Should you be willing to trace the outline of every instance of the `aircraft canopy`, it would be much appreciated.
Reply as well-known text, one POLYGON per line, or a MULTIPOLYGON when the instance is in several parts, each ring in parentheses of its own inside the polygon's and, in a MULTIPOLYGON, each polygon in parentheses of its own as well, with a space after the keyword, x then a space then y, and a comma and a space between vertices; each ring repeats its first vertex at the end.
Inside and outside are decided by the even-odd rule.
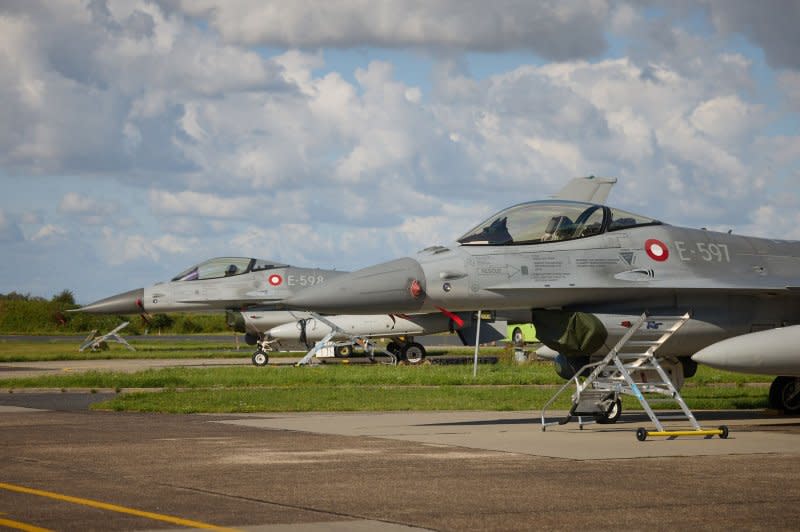
POLYGON ((211 279, 234 276, 255 271, 267 270, 282 267, 286 267, 287 265, 259 259, 243 257, 219 257, 210 259, 197 265, 190 267, 173 278, 172 281, 186 281, 211 279))
POLYGON ((497 213, 462 236, 458 241, 461 245, 494 245, 534 244, 583 238, 611 231, 646 225, 661 224, 657 220, 596 204, 566 201, 551 200, 530 202, 516 205, 497 213))

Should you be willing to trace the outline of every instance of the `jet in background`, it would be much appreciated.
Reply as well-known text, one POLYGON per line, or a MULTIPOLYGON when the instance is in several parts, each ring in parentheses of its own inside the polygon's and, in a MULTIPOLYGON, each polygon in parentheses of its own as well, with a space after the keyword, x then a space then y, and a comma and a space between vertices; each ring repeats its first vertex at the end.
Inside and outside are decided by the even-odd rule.
MULTIPOLYGON (((800 242, 767 239, 673 226, 650 217, 595 203, 549 200, 524 203, 507 208, 483 221, 449 246, 430 246, 417 254, 355 271, 287 298, 285 307, 334 314, 418 313, 523 310, 536 328, 539 340, 569 361, 604 355, 608 350, 609 328, 597 315, 637 316, 645 312, 668 316, 692 315, 690 321, 658 351, 659 358, 672 357, 682 362, 674 369, 686 376, 694 371, 692 355, 729 337, 741 355, 734 358, 754 361, 746 366, 760 373, 778 372, 770 396, 774 406, 790 412, 800 411, 797 391, 800 356, 784 345, 785 327, 800 322, 800 242), (751 337, 741 336, 766 329, 751 337)), ((728 370, 742 364, 718 355, 700 353, 698 359, 728 370)), ((659 328, 656 321, 647 327, 659 328)))
MULTIPOLYGON (((296 267, 268 260, 243 257, 216 257, 193 266, 180 273, 167 282, 161 282, 145 288, 140 288, 102 299, 76 310, 93 314, 120 314, 217 311, 264 307, 281 301, 290 295, 305 288, 321 284, 346 272, 331 270, 296 267)), ((298 312, 275 311, 270 317, 269 322, 272 327, 307 315, 298 312)))

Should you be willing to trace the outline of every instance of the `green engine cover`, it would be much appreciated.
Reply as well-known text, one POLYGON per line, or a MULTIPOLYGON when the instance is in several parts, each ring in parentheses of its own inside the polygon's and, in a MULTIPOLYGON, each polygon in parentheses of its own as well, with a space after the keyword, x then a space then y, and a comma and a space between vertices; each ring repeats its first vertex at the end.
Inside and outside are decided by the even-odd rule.
POLYGON ((608 336, 608 332, 600 320, 594 315, 589 313, 551 310, 533 311, 533 322, 536 328, 538 339, 548 347, 566 356, 590 355, 599 349, 605 342, 608 336))

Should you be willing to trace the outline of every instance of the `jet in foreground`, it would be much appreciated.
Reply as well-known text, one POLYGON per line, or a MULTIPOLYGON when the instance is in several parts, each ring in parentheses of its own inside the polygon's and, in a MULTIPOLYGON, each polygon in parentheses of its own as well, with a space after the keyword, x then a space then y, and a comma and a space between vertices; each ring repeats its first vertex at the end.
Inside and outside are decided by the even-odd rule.
MULTIPOLYGON (((784 331, 778 328, 798 323, 800 316, 800 242, 748 237, 669 225, 653 218, 596 203, 548 200, 523 203, 507 208, 474 227, 449 246, 430 246, 416 255, 365 268, 295 294, 286 300, 286 308, 337 314, 418 313, 520 309, 527 312, 540 340, 570 363, 566 366, 579 369, 586 357, 603 355, 609 350, 608 328, 596 315, 610 315, 622 318, 646 312, 677 316, 690 312, 691 320, 659 350, 659 357, 679 361, 676 369, 687 375, 693 372, 692 354, 723 340, 763 330, 752 343, 747 336, 732 341, 740 352, 735 363, 715 354, 697 357, 702 361, 730 370, 747 360, 767 362, 747 366, 755 371, 779 375, 770 394, 774 406, 793 412, 800 411, 796 377, 800 374, 800 357, 782 347, 784 331)), ((657 330, 661 325, 655 321, 646 326, 657 330)))

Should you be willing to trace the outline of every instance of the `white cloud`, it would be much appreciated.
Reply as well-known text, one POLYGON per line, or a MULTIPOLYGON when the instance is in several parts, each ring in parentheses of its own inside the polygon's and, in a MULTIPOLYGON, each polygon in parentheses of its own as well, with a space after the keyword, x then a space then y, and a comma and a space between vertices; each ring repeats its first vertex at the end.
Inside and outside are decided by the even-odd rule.
POLYGON ((84 3, 64 1, 4 2, 0 10, 0 176, 14 178, 0 200, 0 252, 20 256, 20 248, 49 262, 65 259, 47 253, 82 253, 138 279, 157 278, 214 255, 247 254, 298 264, 334 265, 349 269, 411 253, 433 243, 448 243, 489 214, 512 203, 548 196, 574 175, 612 175, 620 178, 610 202, 675 224, 729 227, 775 237, 792 233, 800 179, 799 83, 795 70, 770 71, 761 58, 735 40, 740 34, 771 48, 797 49, 792 38, 765 41, 759 32, 747 30, 735 15, 746 8, 708 0, 699 9, 687 3, 668 4, 555 2, 536 3, 434 2, 194 2, 181 4, 134 0, 84 3), (80 186, 33 194, 29 183, 61 183, 62 179, 79 179, 80 186), (458 54, 458 50, 519 50, 515 54, 458 54), (613 36, 614 48, 600 60, 585 60, 605 50, 605 35, 613 36), (357 49, 350 52, 315 49, 316 43, 357 49), (698 25, 707 9, 713 9, 712 26, 698 25), (377 50, 376 43, 405 51, 377 50), (283 50, 280 43, 306 47, 283 50))
POLYGON ((222 218, 238 218, 243 217, 256 204, 252 198, 244 197, 225 198, 214 194, 185 191, 175 193, 163 190, 151 189, 148 195, 150 208, 154 213, 164 216, 188 216, 222 218))
POLYGON ((689 120, 694 127, 706 135, 719 140, 725 144, 740 142, 749 134, 760 129, 762 124, 767 118, 764 114, 762 106, 748 105, 736 95, 727 95, 709 99, 699 104, 692 113, 689 120))
POLYGON ((185 255, 198 245, 198 240, 194 238, 184 238, 169 234, 166 234, 154 239, 144 235, 136 234, 121 234, 119 231, 106 226, 102 231, 100 251, 108 263, 115 266, 133 262, 158 262, 165 255, 185 255))
POLYGON ((51 224, 46 224, 39 229, 31 238, 32 241, 47 240, 52 239, 56 239, 64 237, 68 234, 67 230, 62 227, 51 224))
POLYGON ((343 0, 336 2, 261 0, 191 0, 180 2, 181 9, 188 14, 208 19, 227 41, 244 44, 303 48, 372 46, 389 47, 416 47, 492 51, 532 49, 544 57, 558 60, 599 55, 606 47, 603 27, 609 13, 608 2, 601 0, 581 1, 575 0, 543 1, 530 3, 501 0, 493 2, 446 0, 431 2, 423 0, 398 0, 390 2, 376 2, 368 0, 343 0))

